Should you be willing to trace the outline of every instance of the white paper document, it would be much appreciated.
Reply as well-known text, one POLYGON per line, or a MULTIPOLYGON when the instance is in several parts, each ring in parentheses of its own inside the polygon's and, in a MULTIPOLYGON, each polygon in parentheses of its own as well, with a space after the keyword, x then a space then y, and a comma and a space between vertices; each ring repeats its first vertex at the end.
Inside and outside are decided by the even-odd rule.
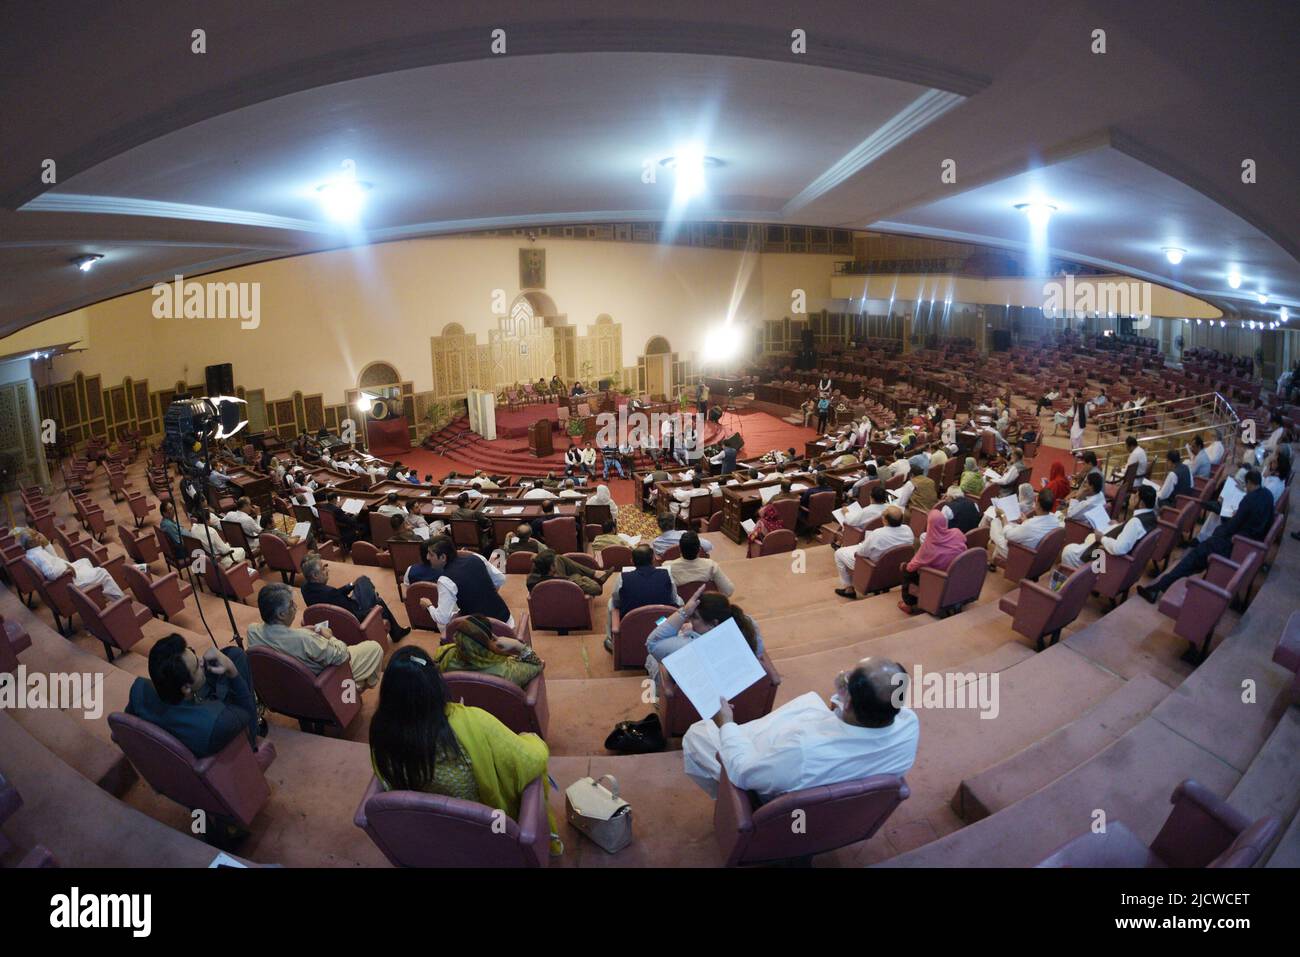
POLYGON ((800 483, 796 482, 791 485, 791 491, 802 491, 808 489, 810 486, 804 483, 800 483))
POLYGON ((634 547, 640 543, 641 539, 640 535, 628 535, 624 533, 619 533, 618 536, 624 543, 630 547, 634 547))
POLYGON ((413 533, 419 538, 426 541, 429 540, 430 530, 427 526, 418 526, 413 529, 413 533))
POLYGON ((695 639, 663 660, 662 664, 678 687, 691 702, 702 719, 711 719, 720 709, 720 699, 732 699, 764 677, 765 671, 746 642, 734 619, 729 619, 700 637, 695 639))
POLYGON ((311 532, 311 523, 307 522, 297 522, 291 532, 291 537, 296 537, 301 540, 305 540, 311 532))
POLYGON ((1108 528, 1111 523, 1110 517, 1103 505, 1096 505, 1084 513, 1082 518, 1092 525, 1095 530, 1102 531, 1108 528))
POLYGON ((750 519, 742 521, 741 526, 747 535, 752 533, 756 524, 753 519, 750 519))
POLYGON ((345 500, 341 506, 341 510, 346 513, 352 515, 357 515, 365 505, 364 501, 349 498, 345 500))
POLYGON ((864 509, 859 503, 853 502, 846 508, 835 509, 832 513, 833 518, 842 525, 848 525, 852 524, 856 518, 864 509))
POLYGON ((987 468, 983 474, 986 479, 994 482, 1000 478, 1000 474, 991 468, 987 468))
POLYGON ((505 508, 502 514, 507 516, 511 516, 523 514, 524 510, 524 507, 517 506, 515 507, 509 507, 505 508))
POLYGON ((1018 521, 1021 517, 1021 510, 1019 500, 1017 495, 1014 494, 995 499, 993 504, 1002 510, 1008 521, 1018 521))
POLYGON ((1233 516, 1245 493, 1243 489, 1232 478, 1225 482, 1220 497, 1222 504, 1219 514, 1221 518, 1228 518, 1233 516))
POLYGON ((760 489, 760 499, 763 504, 767 503, 776 495, 780 492, 780 486, 768 486, 760 489))

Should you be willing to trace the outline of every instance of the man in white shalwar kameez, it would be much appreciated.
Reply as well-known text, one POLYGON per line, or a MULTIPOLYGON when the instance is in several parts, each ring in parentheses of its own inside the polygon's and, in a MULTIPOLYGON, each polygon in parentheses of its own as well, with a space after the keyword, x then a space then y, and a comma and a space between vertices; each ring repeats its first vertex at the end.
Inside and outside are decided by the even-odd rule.
POLYGON ((58 556, 49 542, 43 535, 33 530, 28 530, 18 540, 25 550, 25 558, 32 563, 47 581, 57 580, 71 568, 74 572, 74 585, 83 591, 96 586, 102 586, 104 597, 112 601, 123 597, 123 592, 106 569, 96 566, 88 559, 82 558, 70 563, 58 556))

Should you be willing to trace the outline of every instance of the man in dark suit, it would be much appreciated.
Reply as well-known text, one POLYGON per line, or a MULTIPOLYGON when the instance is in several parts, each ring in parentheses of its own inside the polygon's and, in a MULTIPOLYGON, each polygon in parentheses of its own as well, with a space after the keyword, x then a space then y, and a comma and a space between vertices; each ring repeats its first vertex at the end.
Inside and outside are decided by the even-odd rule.
POLYGON ((339 494, 332 490, 327 493, 324 503, 318 503, 317 507, 319 511, 327 512, 332 515, 337 526, 344 549, 348 549, 358 540, 368 540, 368 524, 364 527, 356 516, 344 511, 339 504, 339 494))
POLYGON ((301 587, 304 605, 327 604, 347 610, 361 623, 374 607, 379 607, 388 627, 390 639, 395 643, 410 634, 410 629, 400 625, 382 599, 378 596, 370 579, 364 575, 340 588, 328 586, 329 570, 327 564, 316 555, 310 555, 303 562, 304 583, 301 587))
POLYGON ((1230 556, 1233 547, 1232 540, 1234 536, 1241 535, 1247 538, 1262 541, 1266 536, 1274 518, 1275 505, 1272 495, 1262 485, 1262 478, 1258 470, 1250 469, 1245 477, 1246 493, 1238 504, 1236 511, 1229 519, 1221 522, 1210 538, 1188 549, 1176 566, 1151 585, 1138 587, 1137 591, 1147 602, 1154 603, 1175 581, 1207 569, 1210 555, 1230 556))

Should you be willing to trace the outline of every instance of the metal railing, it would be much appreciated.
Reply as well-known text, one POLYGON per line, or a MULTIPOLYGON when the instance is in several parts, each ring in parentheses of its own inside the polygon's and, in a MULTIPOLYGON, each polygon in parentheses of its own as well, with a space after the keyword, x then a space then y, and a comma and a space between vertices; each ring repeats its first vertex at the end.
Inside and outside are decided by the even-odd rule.
POLYGON ((1142 422, 1143 434, 1133 433, 1148 455, 1148 479, 1162 480, 1170 468, 1164 454, 1172 448, 1183 451, 1195 435, 1213 430, 1222 442, 1226 460, 1236 462, 1239 454, 1240 420, 1232 404, 1217 392, 1144 405, 1138 410, 1116 410, 1092 416, 1089 425, 1097 425, 1098 431, 1115 432, 1116 440, 1080 448, 1078 452, 1091 451, 1097 455, 1099 466, 1107 477, 1122 473, 1129 454, 1125 443, 1129 430, 1125 429, 1130 419, 1142 422), (1150 416, 1155 416, 1154 429, 1150 422, 1150 416))

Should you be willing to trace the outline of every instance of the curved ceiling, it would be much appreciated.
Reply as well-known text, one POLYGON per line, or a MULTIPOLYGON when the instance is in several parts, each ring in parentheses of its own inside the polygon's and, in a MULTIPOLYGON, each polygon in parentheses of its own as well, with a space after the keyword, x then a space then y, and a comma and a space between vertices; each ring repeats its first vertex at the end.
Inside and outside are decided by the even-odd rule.
POLYGON ((339 0, 295 1, 220 10, 190 2, 30 5, 11 13, 1 44, 0 333, 183 272, 187 275, 340 245, 511 224, 665 218, 672 198, 668 182, 642 183, 642 166, 694 138, 723 165, 709 171, 709 193, 684 211, 684 217, 887 229, 1020 246, 1027 230, 1006 200, 1037 188, 1059 203, 1049 239, 1054 254, 1123 270, 1202 297, 1244 318, 1264 318, 1280 304, 1300 305, 1300 196, 1294 188, 1297 136, 1288 107, 1300 76, 1290 44, 1297 16, 1293 4, 1257 4, 1247 18, 1162 0, 1026 6, 1018 2, 825 4, 793 8, 783 3, 603 3, 493 2, 489 8, 398 1, 367 9, 339 0), (359 178, 373 183, 363 236, 342 234, 321 220, 313 189, 346 159, 356 161, 359 178), (106 257, 91 273, 81 275, 68 260, 89 251, 106 257), (1165 262, 1159 248, 1173 244, 1189 250, 1179 268, 1165 262), (207 53, 190 52, 195 27, 206 31, 207 53), (1107 53, 1091 53, 1093 30, 1106 30, 1107 53), (1257 182, 1241 182, 1241 161, 1256 161, 1257 182), (45 159, 57 161, 58 182, 40 181, 45 159), (506 54, 492 55, 493 29, 505 30, 506 54), (807 53, 790 51, 794 29, 806 31, 807 53), (1236 292, 1225 283, 1230 264, 1244 276, 1236 292), (946 159, 956 162, 956 183, 940 180, 946 159), (1271 294, 1266 311, 1252 297, 1260 286, 1271 294))

